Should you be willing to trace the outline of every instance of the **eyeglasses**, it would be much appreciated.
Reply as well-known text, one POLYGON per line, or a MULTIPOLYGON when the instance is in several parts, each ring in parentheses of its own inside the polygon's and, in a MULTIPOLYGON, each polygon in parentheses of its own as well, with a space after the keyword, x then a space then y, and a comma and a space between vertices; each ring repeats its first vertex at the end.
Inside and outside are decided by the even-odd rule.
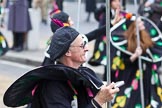
POLYGON ((82 45, 78 46, 71 45, 70 47, 79 47, 83 49, 85 49, 85 48, 87 44, 87 42, 85 40, 82 45))
POLYGON ((86 45, 87 45, 88 41, 87 37, 83 34, 79 34, 81 35, 83 40, 82 41, 83 43, 79 46, 72 45, 69 47, 79 47, 83 49, 85 49, 86 45))

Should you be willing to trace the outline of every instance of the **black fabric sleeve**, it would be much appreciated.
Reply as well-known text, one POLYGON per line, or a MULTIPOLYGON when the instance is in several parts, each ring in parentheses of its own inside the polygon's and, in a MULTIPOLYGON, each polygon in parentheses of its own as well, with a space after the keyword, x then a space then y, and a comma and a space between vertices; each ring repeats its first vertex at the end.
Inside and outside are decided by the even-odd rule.
POLYGON ((94 107, 95 108, 103 108, 93 99, 92 98, 91 102, 94 107))
POLYGON ((89 41, 91 41, 99 37, 100 36, 106 35, 106 25, 103 26, 90 32, 84 35, 88 36, 87 37, 89 41))
POLYGON ((91 103, 90 103, 85 107, 88 108, 103 108, 93 99, 92 98, 91 103))

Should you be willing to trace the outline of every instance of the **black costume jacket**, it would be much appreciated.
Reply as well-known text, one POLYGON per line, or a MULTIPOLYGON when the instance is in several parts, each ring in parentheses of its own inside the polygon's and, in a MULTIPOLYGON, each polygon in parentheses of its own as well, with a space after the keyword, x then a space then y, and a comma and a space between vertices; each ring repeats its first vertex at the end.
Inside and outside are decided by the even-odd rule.
POLYGON ((10 107, 16 107, 24 105, 30 103, 32 103, 32 108, 72 108, 71 103, 74 99, 74 95, 78 96, 77 97, 78 104, 78 108, 94 108, 94 107, 91 102, 91 100, 96 94, 100 89, 103 83, 102 82, 95 74, 92 70, 89 69, 84 67, 80 67, 79 69, 75 69, 59 64, 57 65, 50 65, 38 68, 31 71, 27 73, 21 77, 17 80, 9 87, 4 96, 4 104, 10 107), (73 87, 69 86, 68 81, 70 81, 73 87), (72 88, 75 88, 77 94, 76 94, 72 88), (87 90, 91 90, 91 93, 88 93, 87 90))

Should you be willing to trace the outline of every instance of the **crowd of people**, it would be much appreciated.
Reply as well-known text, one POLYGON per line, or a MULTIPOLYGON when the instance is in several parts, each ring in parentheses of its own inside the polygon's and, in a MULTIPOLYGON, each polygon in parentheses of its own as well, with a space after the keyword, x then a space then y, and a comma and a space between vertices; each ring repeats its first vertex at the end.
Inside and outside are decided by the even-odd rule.
MULTIPOLYGON (((105 103, 110 102, 113 108, 162 108, 162 83, 160 80, 160 73, 158 70, 162 62, 162 38, 161 34, 162 26, 162 0, 147 0, 141 5, 138 11, 141 16, 138 17, 134 14, 128 17, 120 13, 127 10, 125 6, 122 9, 121 0, 110 0, 111 9, 110 10, 110 27, 111 27, 109 39, 111 53, 109 57, 110 59, 110 67, 108 68, 106 51, 107 44, 106 29, 106 3, 99 8, 96 8, 94 12, 96 20, 99 22, 99 27, 86 34, 79 33, 76 29, 72 27, 73 21, 69 14, 58 8, 55 8, 50 14, 51 22, 50 27, 53 34, 49 40, 48 46, 46 50, 45 57, 42 61, 42 66, 28 72, 14 82, 5 93, 3 98, 5 106, 13 107, 17 107, 28 104, 28 108, 101 108, 105 103), (103 65, 105 68, 103 79, 100 79, 93 70, 82 65, 87 61, 87 53, 89 49, 87 43, 92 40, 96 40, 93 56, 88 61, 89 64, 94 66, 103 65), (107 84, 102 83, 108 78, 106 68, 111 69, 111 83, 107 84), (120 87, 115 86, 115 82, 119 81, 125 81, 124 85, 120 87), (143 98, 140 98, 142 94, 143 98)), ((86 20, 89 21, 90 12, 86 20)))

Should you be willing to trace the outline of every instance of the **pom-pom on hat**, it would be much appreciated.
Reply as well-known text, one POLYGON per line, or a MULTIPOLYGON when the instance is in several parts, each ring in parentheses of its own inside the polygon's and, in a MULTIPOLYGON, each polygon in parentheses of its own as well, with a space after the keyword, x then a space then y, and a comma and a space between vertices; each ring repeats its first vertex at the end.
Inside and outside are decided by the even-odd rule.
POLYGON ((54 11, 50 12, 51 22, 51 29, 53 33, 59 28, 64 26, 65 23, 68 23, 69 15, 66 13, 62 11, 57 9, 58 10, 52 10, 54 11))
POLYGON ((62 27, 57 30, 56 31, 52 37, 51 43, 49 48, 47 52, 50 56, 50 59, 54 61, 64 55, 68 50, 71 44, 79 34, 79 32, 78 32, 74 29, 68 26, 64 26, 66 27, 62 27))
POLYGON ((68 21, 69 15, 68 14, 64 12, 59 10, 56 10, 52 12, 49 14, 54 15, 50 18, 55 19, 57 19, 63 22, 63 23, 67 23, 68 21))

